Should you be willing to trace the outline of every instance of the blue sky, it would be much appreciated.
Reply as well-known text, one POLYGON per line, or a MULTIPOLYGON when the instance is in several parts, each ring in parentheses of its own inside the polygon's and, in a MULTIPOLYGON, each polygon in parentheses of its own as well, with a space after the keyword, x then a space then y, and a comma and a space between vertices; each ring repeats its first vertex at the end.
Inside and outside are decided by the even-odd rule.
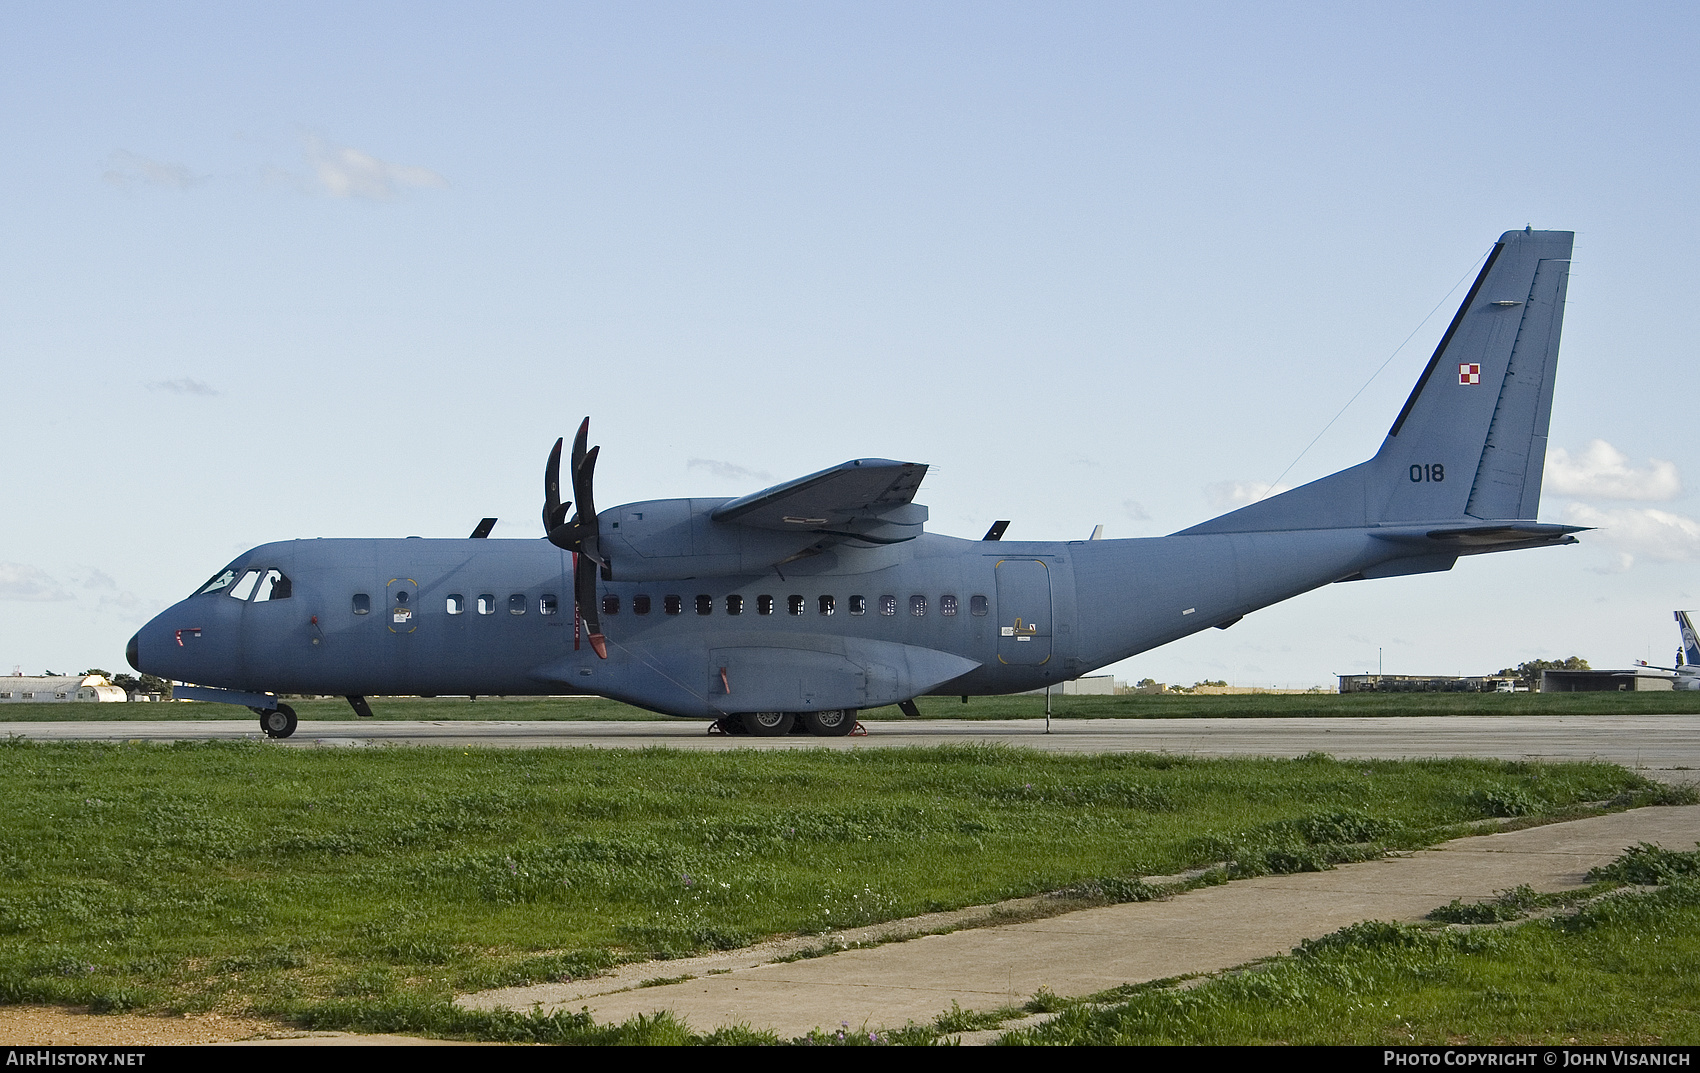
POLYGON ((975 538, 995 518, 1012 518, 1011 538, 1162 535, 1216 514, 1262 483, 1298 484, 1372 455, 1463 292, 1450 293, 1502 230, 1526 225, 1578 231, 1554 415, 1543 519, 1603 526, 1580 547, 1465 559, 1451 573, 1332 587, 1118 665, 1119 676, 1305 686, 1385 660, 1389 672, 1477 673, 1538 656, 1668 660, 1673 607, 1700 605, 1690 381, 1696 313, 1696 11, 1687 5, 507 4, 12 4, 0 11, 0 365, 9 391, 0 441, 11 480, 0 522, 0 671, 116 667, 133 629, 249 545, 296 536, 464 536, 481 515, 501 516, 496 535, 539 535, 540 470, 549 445, 588 412, 600 444, 599 501, 742 493, 856 456, 924 460, 931 530, 975 538), (1299 454, 1385 361, 1386 368, 1307 453, 1299 454))

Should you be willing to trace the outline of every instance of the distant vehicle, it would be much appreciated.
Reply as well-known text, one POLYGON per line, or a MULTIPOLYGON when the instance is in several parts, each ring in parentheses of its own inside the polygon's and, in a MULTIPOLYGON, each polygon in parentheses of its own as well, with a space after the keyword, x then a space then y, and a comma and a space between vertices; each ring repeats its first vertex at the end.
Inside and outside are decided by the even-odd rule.
MULTIPOLYGON (((466 540, 330 539, 268 543, 245 553, 136 633, 126 651, 132 667, 191 684, 176 696, 249 705, 272 737, 292 734, 297 718, 276 692, 344 695, 365 716, 368 695, 597 694, 670 715, 714 719, 725 729, 756 734, 849 734, 859 709, 896 704, 914 716, 916 696, 1009 694, 1051 685, 1210 627, 1226 629, 1253 611, 1330 583, 1450 570, 1458 556, 1574 543, 1579 527, 1536 522, 1573 235, 1524 229, 1500 237, 1373 459, 1163 538, 1004 542, 1002 520, 979 541, 923 533, 928 510, 913 501, 928 466, 884 459, 859 459, 739 498, 640 501, 597 513, 591 488, 599 449, 588 446, 588 418, 577 433, 567 473, 577 513, 560 496, 561 441, 545 468, 544 540, 491 540, 488 518, 466 540)), ((1284 377, 1311 376, 1302 366, 1279 370, 1284 377)))
POLYGON ((1674 614, 1681 637, 1681 645, 1677 651, 1677 667, 1660 667, 1638 660, 1637 665, 1657 669, 1673 671, 1672 688, 1678 690, 1700 690, 1700 638, 1697 634, 1685 611, 1677 610, 1674 614))

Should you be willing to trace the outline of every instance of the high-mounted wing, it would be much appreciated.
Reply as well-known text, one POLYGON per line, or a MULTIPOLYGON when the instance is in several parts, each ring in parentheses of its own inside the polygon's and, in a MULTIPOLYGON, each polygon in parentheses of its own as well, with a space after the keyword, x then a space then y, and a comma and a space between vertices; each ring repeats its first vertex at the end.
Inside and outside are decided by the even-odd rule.
POLYGON ((877 544, 897 543, 918 537, 928 516, 927 507, 911 502, 928 468, 925 464, 861 458, 724 503, 711 513, 715 521, 766 530, 815 533, 877 544))

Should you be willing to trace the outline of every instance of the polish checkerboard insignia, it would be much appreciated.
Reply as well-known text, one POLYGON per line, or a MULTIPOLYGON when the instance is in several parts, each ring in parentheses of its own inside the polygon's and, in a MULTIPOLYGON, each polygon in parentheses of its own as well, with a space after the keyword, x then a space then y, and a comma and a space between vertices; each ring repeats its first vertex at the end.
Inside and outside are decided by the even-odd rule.
POLYGON ((1479 385, 1481 381, 1480 365, 1476 363, 1460 363, 1459 368, 1459 384, 1464 385, 1479 385))

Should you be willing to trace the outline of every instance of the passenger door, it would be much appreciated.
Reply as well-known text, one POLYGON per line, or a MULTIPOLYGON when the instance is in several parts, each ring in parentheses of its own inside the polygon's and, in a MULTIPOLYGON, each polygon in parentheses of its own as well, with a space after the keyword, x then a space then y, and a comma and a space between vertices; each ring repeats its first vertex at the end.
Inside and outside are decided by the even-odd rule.
POLYGON ((1038 559, 1005 559, 998 562, 995 569, 999 633, 997 651, 999 662, 1006 665, 1037 666, 1048 662, 1052 654, 1053 621, 1051 584, 1048 564, 1038 559))

